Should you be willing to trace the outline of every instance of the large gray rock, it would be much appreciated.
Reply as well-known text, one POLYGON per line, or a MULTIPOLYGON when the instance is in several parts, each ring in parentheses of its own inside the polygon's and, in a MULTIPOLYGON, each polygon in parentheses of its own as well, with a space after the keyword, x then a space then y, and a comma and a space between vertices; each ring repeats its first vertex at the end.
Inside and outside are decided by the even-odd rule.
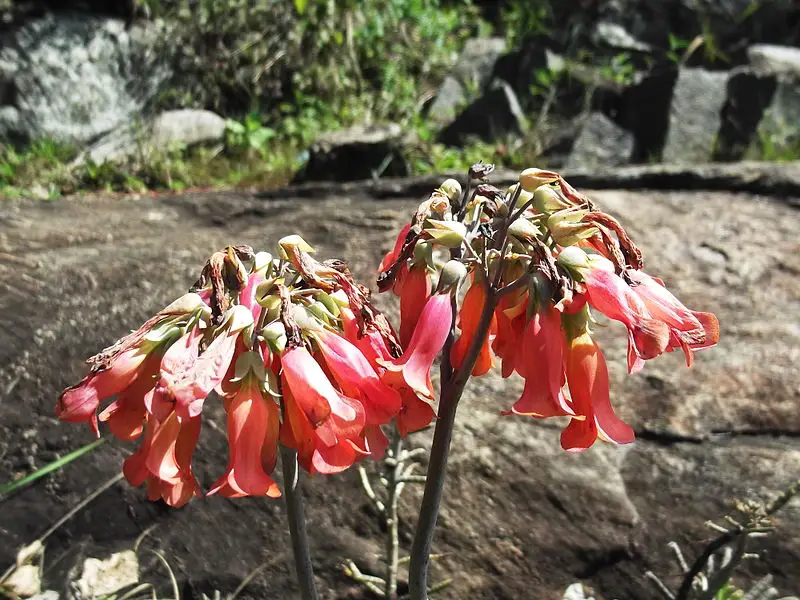
MULTIPOLYGON (((625 375, 625 330, 618 322, 595 328, 609 364, 613 404, 636 430, 639 440, 625 449, 602 443, 577 456, 558 449, 559 422, 499 416, 521 391, 520 380, 492 374, 470 381, 457 417, 441 521, 434 543, 433 581, 454 580, 438 596, 445 600, 469 598, 561 598, 567 586, 581 580, 596 590, 595 598, 638 600, 659 597, 642 574, 650 568, 674 586, 676 574, 667 543, 676 540, 691 561, 713 535, 703 524, 730 511, 730 498, 771 499, 797 476, 800 465, 800 327, 800 254, 797 250, 797 209, 764 195, 701 191, 610 191, 586 193, 623 223, 644 251, 648 272, 658 276, 691 308, 716 312, 723 330, 720 345, 699 355, 689 370, 679 352, 658 358, 633 377, 625 375)), ((0 481, 10 481, 92 440, 89 428, 59 423, 52 414, 58 392, 85 374, 84 359, 131 329, 191 285, 210 251, 233 242, 265 248, 287 233, 299 233, 318 249, 320 258, 337 256, 348 260, 356 277, 366 282, 425 193, 415 182, 392 182, 393 198, 378 202, 365 186, 327 184, 324 195, 302 200, 290 188, 267 200, 236 191, 133 198, 94 196, 53 202, 0 202, 0 481)), ((132 547, 145 531, 140 556, 143 581, 154 583, 161 598, 171 593, 166 571, 147 549, 162 549, 187 597, 228 593, 266 559, 267 565, 242 592, 242 598, 298 598, 283 504, 276 500, 204 498, 176 511, 145 501, 145 491, 120 483, 94 499, 47 540, 47 556, 55 557, 44 575, 47 589, 63 589, 73 566, 132 547)), ((363 598, 363 592, 341 573, 346 557, 378 570, 385 535, 361 489, 356 471, 303 481, 314 563, 323 598, 363 598)), ((131 447, 116 443, 106 445, 5 500, 0 511, 0 564, 12 564, 18 550, 116 473, 131 447)), ((775 586, 786 596, 800 588, 800 502, 796 499, 776 516, 777 532, 754 543, 751 550, 764 550, 762 560, 746 561, 735 581, 743 586, 771 571, 775 586)), ((223 402, 214 399, 204 406, 204 425, 193 469, 206 486, 225 469, 227 450, 223 402)), ((422 489, 408 485, 400 503, 400 548, 406 556, 422 489)), ((382 307, 396 313, 396 297, 375 296, 382 307)), ((411 437, 411 445, 428 445, 427 433, 411 437)), ((783 169, 800 183, 795 166, 783 169)))
POLYGON ((391 123, 382 125, 357 125, 343 130, 327 133, 318 137, 310 148, 307 163, 295 178, 295 182, 308 181, 350 181, 374 179, 390 176, 403 176, 408 174, 408 167, 403 155, 403 146, 406 138, 399 124, 391 123))
POLYGON ((226 120, 209 110, 183 109, 163 112, 154 119, 125 125, 105 135, 75 159, 74 165, 89 161, 98 164, 109 162, 121 163, 134 158, 144 159, 155 154, 168 152, 177 146, 187 147, 201 143, 212 143, 224 140, 226 128, 226 120))
POLYGON ((800 48, 785 46, 762 44, 754 44, 748 48, 747 53, 750 66, 756 71, 762 73, 768 73, 778 76, 783 75, 800 76, 800 48))
POLYGON ((504 82, 498 80, 480 97, 471 103, 448 125, 439 133, 438 140, 446 145, 455 146, 462 145, 475 138, 489 142, 507 139, 509 137, 519 137, 524 133, 527 123, 518 99, 511 86, 504 82))
POLYGON ((591 113, 584 121, 579 134, 575 141, 566 163, 566 169, 589 169, 621 166, 630 162, 634 146, 634 137, 632 133, 624 129, 601 113, 591 113))
POLYGON ((453 117, 458 109, 462 108, 466 103, 480 93, 489 80, 497 61, 507 48, 505 38, 474 38, 467 41, 451 73, 447 75, 428 111, 428 117, 437 122, 445 122, 453 117))
POLYGON ((727 73, 686 68, 680 71, 673 91, 667 136, 662 158, 664 162, 678 164, 687 164, 710 161, 713 153, 719 129, 722 110, 726 100, 727 73))
POLYGON ((169 74, 162 57, 155 56, 154 45, 158 27, 154 26, 136 26, 127 29, 123 20, 85 15, 60 13, 47 15, 27 24, 0 40, 0 98, 4 106, 0 107, 0 137, 25 141, 45 138, 81 144, 132 120, 157 93, 169 74))

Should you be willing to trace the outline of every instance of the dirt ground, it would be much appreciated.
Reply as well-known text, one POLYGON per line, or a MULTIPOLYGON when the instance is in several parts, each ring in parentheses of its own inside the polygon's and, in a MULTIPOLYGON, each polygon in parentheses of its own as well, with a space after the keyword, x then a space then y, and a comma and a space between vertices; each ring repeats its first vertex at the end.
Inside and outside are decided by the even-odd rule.
MULTIPOLYGON (((606 191, 589 194, 623 222, 644 251, 648 271, 663 278, 692 309, 716 312, 723 328, 720 346, 699 356, 691 370, 674 354, 652 361, 639 376, 624 376, 624 334, 614 324, 600 332, 612 374, 612 397, 622 416, 636 428, 639 440, 625 449, 599 443, 582 455, 567 455, 558 448, 559 423, 500 416, 520 392, 520 383, 491 376, 472 381, 459 413, 446 495, 435 551, 445 555, 434 565, 433 580, 453 579, 437 598, 557 600, 570 583, 582 580, 606 599, 639 600, 658 597, 643 575, 650 568, 674 586, 679 574, 665 545, 674 539, 692 558, 714 534, 702 524, 728 512, 732 498, 770 499, 800 475, 800 267, 799 212, 784 200, 739 193, 606 191)), ((131 329, 190 286, 209 253, 232 242, 267 249, 285 234, 298 232, 325 256, 344 258, 365 282, 420 197, 381 199, 333 187, 324 198, 260 198, 247 193, 212 192, 160 197, 90 197, 47 202, 0 202, 0 481, 5 482, 43 465, 91 440, 89 428, 61 423, 53 416, 57 394, 84 375, 83 360, 131 329)), ((283 505, 278 500, 208 498, 176 510, 146 501, 144 491, 121 482, 109 488, 47 539, 45 586, 70 595, 69 582, 84 559, 131 548, 140 536, 144 579, 168 591, 167 573, 147 549, 162 550, 177 574, 185 599, 232 591, 253 568, 269 562, 239 597, 275 600, 297 598, 283 505)), ((315 565, 323 599, 370 598, 340 567, 350 557, 366 572, 379 572, 383 534, 353 471, 343 475, 304 482, 315 565)), ((73 506, 117 473, 130 446, 108 443, 91 454, 0 503, 0 570, 13 562, 17 549, 35 539, 73 506)), ((800 502, 795 500, 778 516, 776 533, 757 544, 762 558, 749 561, 737 580, 746 582, 770 572, 783 595, 800 593, 800 502)), ((193 467, 205 486, 223 471, 227 460, 223 407, 207 403, 206 423, 193 467)), ((421 489, 409 487, 401 503, 401 547, 407 551, 421 489)), ((393 311, 393 299, 381 296, 379 305, 393 311)), ((428 444, 426 433, 412 443, 428 444)))

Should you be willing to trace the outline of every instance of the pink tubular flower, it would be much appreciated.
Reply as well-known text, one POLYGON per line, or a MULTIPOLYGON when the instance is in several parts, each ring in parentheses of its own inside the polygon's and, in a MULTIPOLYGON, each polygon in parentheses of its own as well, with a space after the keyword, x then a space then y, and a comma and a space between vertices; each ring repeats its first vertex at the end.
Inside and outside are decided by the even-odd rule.
POLYGON ((516 366, 522 341, 522 333, 525 327, 526 311, 529 298, 527 291, 509 294, 501 298, 495 310, 496 328, 496 335, 491 348, 502 361, 502 377, 507 378, 516 370, 516 366))
POLYGON ((635 436, 633 430, 616 416, 611 406, 609 394, 609 379, 606 363, 602 352, 588 333, 583 332, 568 342, 566 361, 566 373, 574 410, 577 416, 573 417, 561 436, 561 446, 569 452, 580 452, 588 448, 594 443, 598 436, 607 441, 620 444, 633 442, 635 436))
POLYGON ((450 294, 434 294, 425 305, 413 334, 402 356, 384 364, 386 371, 383 376, 386 383, 401 392, 406 388, 411 389, 420 399, 433 404, 434 396, 430 373, 434 361, 443 347, 451 328, 453 319, 450 294))
POLYGON ((134 486, 138 486, 146 482, 148 487, 148 499, 153 500, 162 499, 169 505, 175 507, 181 506, 200 493, 200 488, 192 472, 191 459, 200 431, 200 417, 181 422, 173 411, 162 423, 150 414, 147 419, 144 439, 135 453, 124 461, 123 472, 127 480, 134 486))
POLYGON ((326 365, 344 394, 355 399, 360 400, 365 410, 367 424, 378 425, 387 423, 400 411, 401 401, 398 392, 382 382, 375 370, 359 349, 343 337, 328 330, 323 330, 314 334, 326 365))
POLYGON ((297 449, 301 463, 309 472, 332 473, 339 472, 351 466, 364 451, 365 444, 363 440, 366 421, 364 407, 355 399, 348 397, 336 390, 324 371, 305 347, 301 345, 287 350, 281 356, 284 401, 286 409, 286 421, 280 438, 289 446, 297 449))
POLYGON ((136 417, 141 414, 139 406, 142 397, 149 393, 155 384, 154 374, 159 357, 177 338, 172 333, 193 315, 209 309, 199 294, 190 293, 180 297, 146 322, 138 329, 88 361, 93 364, 91 371, 80 383, 63 391, 57 402, 56 413, 60 419, 71 422, 90 422, 93 430, 99 438, 99 432, 96 414, 101 402, 117 394, 122 396, 104 411, 102 421, 113 419, 112 433, 116 427, 123 434, 124 440, 140 435, 141 420, 136 424, 136 417))
MULTIPOLYGON (((472 283, 464 298, 458 317, 458 325, 462 333, 453 345, 451 353, 451 364, 456 370, 460 367, 472 342, 479 324, 481 315, 486 299, 486 290, 484 285, 480 281, 472 283)), ((476 362, 471 375, 480 376, 485 374, 494 366, 490 348, 491 335, 486 335, 476 362)), ((497 319, 493 316, 493 323, 497 319)))
POLYGON ((627 275, 633 283, 633 290, 654 317, 669 326, 670 336, 667 352, 679 347, 685 352, 687 367, 692 365, 694 351, 714 347, 719 341, 719 325, 716 316, 711 313, 703 313, 691 311, 682 304, 674 295, 669 292, 661 281, 641 271, 630 270, 627 275))
POLYGON ((270 476, 276 465, 280 422, 278 406, 272 398, 263 394, 256 378, 248 374, 241 382, 234 396, 226 402, 229 449, 229 459, 227 471, 212 487, 207 495, 219 493, 224 497, 261 496, 277 497, 281 495, 277 485, 270 476))
POLYGON ((424 263, 412 266, 407 272, 402 275, 402 287, 400 293, 400 312, 401 318, 399 336, 401 345, 405 348, 409 343, 419 320, 431 294, 432 285, 430 276, 424 263))
POLYGON ((231 311, 231 315, 223 331, 219 332, 203 352, 199 353, 202 331, 197 327, 183 336, 165 355, 161 365, 160 378, 154 395, 159 397, 153 399, 156 404, 173 403, 179 416, 184 419, 197 417, 201 414, 204 401, 210 392, 219 386, 225 376, 234 357, 238 337, 243 329, 252 324, 252 317, 249 309, 243 306, 236 306, 231 311))
POLYGON ((645 365, 643 361, 657 357, 665 351, 669 345, 670 333, 669 327, 663 322, 654 318, 650 313, 645 303, 623 279, 612 271, 598 266, 584 271, 584 280, 587 291, 588 301, 591 307, 606 315, 608 318, 622 322, 627 328, 629 333, 628 356, 628 368, 631 373, 639 371, 645 365))
POLYGON ((528 321, 523 334, 520 359, 517 363, 518 369, 525 380, 525 386, 521 397, 512 408, 511 413, 542 418, 555 416, 576 415, 563 393, 562 388, 565 382, 563 354, 564 339, 561 329, 561 319, 560 314, 549 302, 528 321))
POLYGON ((93 371, 78 384, 65 390, 59 397, 56 410, 57 416, 64 421, 73 422, 82 422, 89 421, 94 432, 99 438, 99 432, 96 413, 101 401, 121 392, 133 383, 139 373, 147 355, 141 348, 135 347, 120 353, 112 360, 107 370, 93 371))

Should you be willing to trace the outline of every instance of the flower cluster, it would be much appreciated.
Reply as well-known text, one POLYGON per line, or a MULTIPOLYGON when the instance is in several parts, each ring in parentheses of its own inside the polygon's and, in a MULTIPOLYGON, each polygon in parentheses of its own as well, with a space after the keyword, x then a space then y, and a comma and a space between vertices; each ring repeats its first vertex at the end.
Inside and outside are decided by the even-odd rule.
POLYGON ((450 303, 433 302, 417 315, 420 325, 403 346, 384 316, 371 305, 367 289, 355 283, 345 263, 335 260, 320 262, 312 257, 313 249, 297 235, 281 239, 277 257, 242 246, 231 246, 212 255, 192 290, 159 312, 138 329, 88 361, 91 366, 89 375, 59 396, 57 415, 68 422, 88 422, 99 436, 99 422, 106 423, 112 434, 123 440, 141 439, 137 450, 124 462, 124 475, 133 486, 147 483, 148 496, 178 507, 200 493, 200 486, 192 472, 192 458, 200 431, 204 404, 208 398, 220 398, 226 411, 229 448, 228 468, 206 493, 234 497, 250 495, 280 496, 280 491, 271 476, 276 464, 279 443, 296 450, 300 465, 310 473, 338 473, 365 457, 382 455, 387 442, 381 427, 396 418, 398 428, 405 433, 426 426, 433 417, 430 369, 450 330, 450 303))
POLYGON ((633 430, 617 417, 610 403, 608 373, 603 354, 591 335, 592 309, 624 324, 628 331, 628 367, 631 374, 641 369, 645 361, 676 349, 683 351, 690 366, 695 351, 715 345, 720 334, 714 314, 691 311, 669 292, 662 281, 643 272, 643 257, 622 226, 554 172, 527 168, 516 183, 503 192, 485 182, 492 166, 479 164, 470 169, 470 184, 463 193, 457 181, 448 179, 418 209, 380 265, 379 290, 393 290, 401 299, 400 341, 419 333, 426 310, 444 301, 433 291, 435 279, 448 280, 448 286, 439 281, 437 289, 452 289, 452 279, 459 276, 467 289, 456 306, 455 340, 448 350, 451 369, 461 378, 486 374, 498 359, 503 377, 518 373, 526 382, 521 396, 508 413, 542 418, 556 416, 569 417, 569 423, 561 435, 561 444, 567 451, 578 452, 590 447, 598 437, 616 443, 633 442, 633 430))

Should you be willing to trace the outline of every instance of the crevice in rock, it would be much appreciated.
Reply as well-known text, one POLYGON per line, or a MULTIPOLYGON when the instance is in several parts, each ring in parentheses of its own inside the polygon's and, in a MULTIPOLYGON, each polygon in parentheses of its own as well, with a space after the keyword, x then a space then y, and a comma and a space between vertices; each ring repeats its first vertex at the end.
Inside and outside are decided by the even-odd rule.
POLYGON ((631 560, 633 557, 627 548, 618 547, 611 549, 599 556, 588 560, 584 568, 575 574, 580 579, 588 579, 593 577, 601 571, 615 566, 621 562, 631 560))

